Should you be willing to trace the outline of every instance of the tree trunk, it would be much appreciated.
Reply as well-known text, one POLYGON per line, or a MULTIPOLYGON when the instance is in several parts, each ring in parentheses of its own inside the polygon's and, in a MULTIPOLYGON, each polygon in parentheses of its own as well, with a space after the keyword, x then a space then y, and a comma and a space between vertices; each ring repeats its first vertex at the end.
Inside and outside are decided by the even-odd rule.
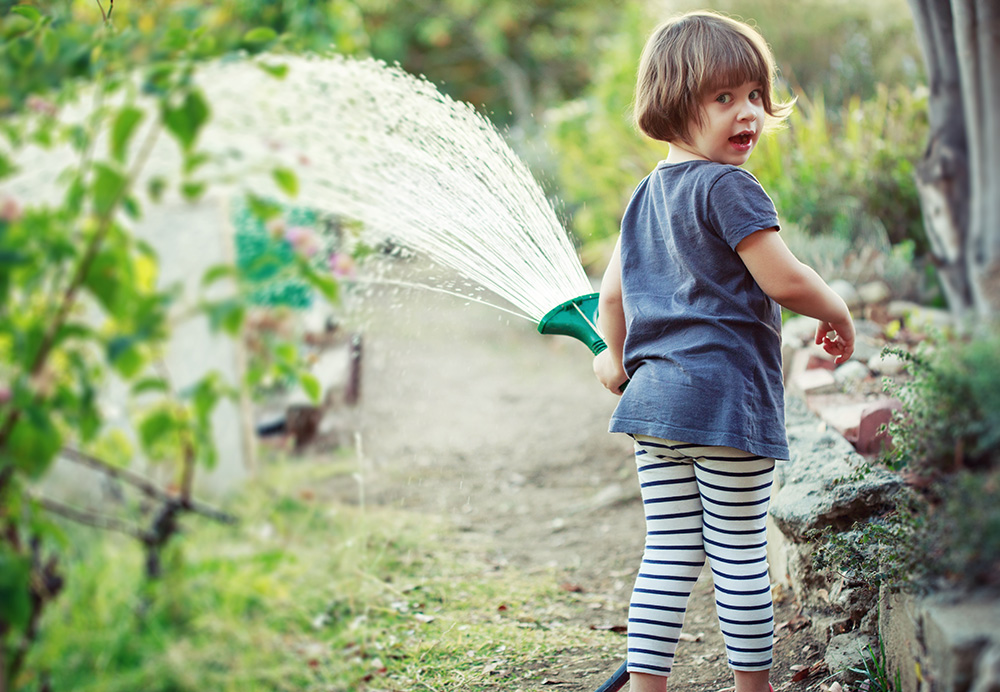
POLYGON ((916 176, 926 229, 951 311, 960 316, 985 318, 1000 315, 1000 76, 992 66, 1000 64, 1000 4, 995 0, 910 0, 918 37, 926 62, 929 90, 930 139, 916 176))

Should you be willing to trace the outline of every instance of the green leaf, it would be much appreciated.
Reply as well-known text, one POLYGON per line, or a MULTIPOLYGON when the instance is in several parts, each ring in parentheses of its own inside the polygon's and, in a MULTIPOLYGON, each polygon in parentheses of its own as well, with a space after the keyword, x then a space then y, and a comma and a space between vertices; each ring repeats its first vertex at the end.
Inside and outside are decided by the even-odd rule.
POLYGON ((269 42, 277 38, 277 34, 275 30, 269 27, 257 27, 247 32, 243 37, 243 41, 247 43, 261 44, 269 42))
POLYGON ((78 214, 82 208, 84 199, 86 194, 86 189, 82 177, 78 176, 67 186, 65 202, 67 211, 74 215, 78 214))
POLYGON ((0 152, 0 179, 8 177, 17 171, 18 169, 11 158, 0 152))
POLYGON ((167 186, 166 180, 160 176, 156 176, 149 181, 147 190, 150 197, 153 202, 158 202, 161 198, 167 186))
POLYGON ((211 160, 211 156, 206 152, 192 152, 184 156, 183 167, 183 173, 187 176, 203 165, 211 160))
POLYGON ((207 304, 205 309, 208 316, 210 325, 213 330, 221 329, 232 336, 236 336, 240 333, 245 317, 245 308, 242 302, 235 298, 220 301, 207 304))
POLYGON ((208 105, 200 91, 191 88, 185 95, 181 103, 175 107, 165 103, 162 110, 162 117, 165 127, 177 140, 185 152, 189 151, 193 146, 202 127, 208 120, 210 113, 208 105))
POLYGON ((173 62, 159 62, 152 65, 146 72, 142 87, 143 92, 147 94, 154 94, 163 95, 168 93, 175 66, 173 62))
POLYGON ((31 38, 20 36, 8 42, 7 47, 7 54, 22 68, 30 67, 34 61, 36 53, 35 43, 31 38))
POLYGON ((28 19, 33 23, 38 23, 43 15, 34 7, 27 5, 18 5, 10 9, 10 13, 20 15, 28 19))
POLYGON ((197 201, 204 193, 208 186, 204 182, 192 181, 188 181, 181 184, 181 192, 184 198, 189 201, 197 201))
POLYGON ((258 196, 250 194, 247 198, 247 202, 251 212, 259 219, 263 222, 265 222, 280 215, 282 211, 281 207, 275 203, 258 196))
POLYGON ((5 38, 10 39, 30 31, 34 28, 35 23, 29 18, 19 13, 9 15, 5 18, 0 25, 0 30, 5 38))
POLYGON ((49 28, 42 33, 41 42, 43 59, 47 63, 51 63, 55 61, 59 54, 60 44, 58 34, 49 28))
POLYGON ((208 423, 211 415, 221 397, 218 385, 218 375, 215 373, 211 373, 198 382, 194 390, 192 398, 193 409, 196 419, 204 424, 208 423))
POLYGON ((179 428, 179 424, 175 417, 170 410, 161 408, 153 411, 145 416, 138 425, 140 440, 144 450, 152 456, 156 456, 152 452, 165 436, 173 433, 179 428))
POLYGON ((92 195, 94 210, 99 216, 107 216, 111 213, 121 197, 126 185, 126 179, 123 173, 103 163, 95 163, 94 168, 95 173, 92 185, 92 195))
POLYGON ((0 622, 8 623, 13 626, 15 630, 20 630, 26 627, 30 619, 31 611, 30 587, 31 577, 31 565, 30 560, 27 556, 16 554, 5 546, 0 551, 0 622))
POLYGON ((278 79, 282 79, 288 74, 288 65, 284 64, 276 64, 256 63, 263 71, 278 79))
POLYGON ((302 372, 299 376, 299 382, 303 389, 314 403, 319 403, 322 393, 322 388, 317 378, 310 373, 302 372))
POLYGON ((205 288, 220 280, 228 278, 236 278, 238 274, 236 267, 232 265, 224 264, 218 264, 206 270, 201 279, 201 287, 205 288))
POLYGON ((335 279, 330 276, 319 273, 310 262, 303 258, 297 258, 299 268, 307 282, 321 293, 328 302, 335 303, 339 300, 339 285, 335 279))
POLYGON ((134 195, 126 195, 122 201, 122 208, 125 213, 130 219, 135 220, 141 219, 142 213, 142 207, 134 195))
POLYGON ((113 158, 120 162, 124 162, 130 140, 144 115, 142 110, 133 106, 124 106, 117 114, 112 125, 110 146, 113 158))
POLYGON ((132 396, 137 396, 146 393, 154 392, 157 393, 169 393, 169 388, 167 382, 163 378, 157 377, 147 377, 139 380, 132 386, 131 390, 132 396))
POLYGON ((91 265, 83 284, 109 314, 113 314, 117 312, 123 293, 129 287, 123 282, 122 261, 120 254, 110 249, 105 249, 98 252, 91 265))
POLYGON ((131 379, 140 373, 144 366, 145 362, 140 346, 139 340, 132 335, 114 337, 108 342, 107 353, 108 360, 117 371, 126 379, 131 379))
POLYGON ((279 167, 272 170, 272 176, 282 190, 291 197, 296 197, 299 190, 299 184, 298 179, 294 171, 286 168, 279 167))
POLYGON ((8 439, 6 452, 16 467, 32 478, 38 478, 48 469, 62 445, 62 436, 52 421, 48 411, 38 406, 29 406, 21 410, 21 415, 12 430, 8 439))

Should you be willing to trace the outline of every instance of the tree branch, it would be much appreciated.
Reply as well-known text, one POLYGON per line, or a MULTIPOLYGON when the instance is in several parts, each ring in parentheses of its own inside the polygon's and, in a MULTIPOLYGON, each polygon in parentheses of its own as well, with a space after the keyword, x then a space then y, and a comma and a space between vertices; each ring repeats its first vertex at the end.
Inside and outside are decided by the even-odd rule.
POLYGON ((105 530, 120 532, 145 543, 147 534, 137 527, 114 517, 72 507, 54 499, 36 495, 33 497, 40 505, 45 510, 84 525, 105 530))
POLYGON ((166 492, 144 477, 131 471, 113 466, 101 460, 77 450, 70 448, 63 448, 62 453, 66 459, 88 467, 115 479, 123 481, 132 485, 145 495, 165 504, 177 504, 186 510, 226 524, 233 524, 238 522, 237 517, 193 499, 180 497, 166 492))

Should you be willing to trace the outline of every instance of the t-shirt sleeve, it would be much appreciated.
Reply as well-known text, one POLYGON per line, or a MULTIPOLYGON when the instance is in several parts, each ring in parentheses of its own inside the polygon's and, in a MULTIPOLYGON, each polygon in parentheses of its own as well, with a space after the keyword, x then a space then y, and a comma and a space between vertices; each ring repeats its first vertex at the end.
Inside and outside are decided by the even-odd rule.
POLYGON ((746 237, 759 230, 779 227, 779 222, 773 202, 753 175, 741 169, 733 168, 722 175, 711 187, 708 196, 708 214, 711 224, 733 250, 746 237))

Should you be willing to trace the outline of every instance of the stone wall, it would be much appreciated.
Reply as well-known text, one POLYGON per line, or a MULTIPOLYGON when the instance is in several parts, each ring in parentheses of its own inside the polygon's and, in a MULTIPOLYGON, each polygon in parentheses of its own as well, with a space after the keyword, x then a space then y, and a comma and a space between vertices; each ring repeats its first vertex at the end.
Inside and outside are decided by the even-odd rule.
POLYGON ((785 401, 791 460, 778 463, 769 519, 770 525, 768 549, 773 581, 787 585, 794 591, 803 607, 803 615, 810 621, 814 637, 827 647, 827 664, 832 674, 859 665, 865 648, 876 643, 878 631, 878 594, 862 585, 814 568, 812 532, 828 528, 842 532, 884 510, 902 484, 898 477, 884 470, 868 469, 867 462, 844 437, 807 408, 803 400, 793 395, 785 401))
MULTIPOLYGON (((881 593, 839 575, 813 567, 814 532, 829 528, 850 538, 852 525, 872 519, 886 508, 903 485, 898 475, 869 465, 859 449, 870 452, 875 448, 877 424, 871 420, 868 433, 856 434, 869 413, 884 419, 886 409, 894 405, 868 397, 852 404, 841 379, 830 377, 820 391, 805 388, 822 378, 807 374, 798 383, 790 382, 786 408, 791 461, 778 463, 769 520, 768 550, 773 581, 790 587, 796 593, 817 640, 826 646, 825 660, 831 676, 848 685, 860 677, 847 671, 862 666, 863 653, 870 646, 877 651, 879 638, 884 644, 889 675, 899 675, 901 692, 1000 692, 1000 602, 996 593, 942 592, 930 594, 893 593, 883 587, 881 593)), ((785 359, 793 363, 788 378, 816 369, 829 370, 815 361, 802 341, 785 337, 795 348, 785 359)))

